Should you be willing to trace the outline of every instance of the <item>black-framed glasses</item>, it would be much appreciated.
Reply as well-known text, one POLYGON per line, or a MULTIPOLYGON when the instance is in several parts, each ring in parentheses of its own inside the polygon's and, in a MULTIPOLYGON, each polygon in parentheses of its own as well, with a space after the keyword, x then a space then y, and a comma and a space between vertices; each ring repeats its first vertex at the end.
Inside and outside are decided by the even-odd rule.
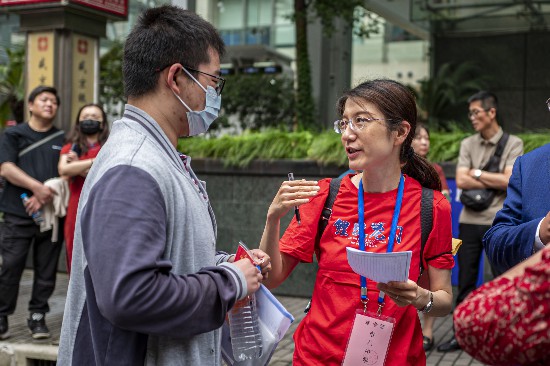
POLYGON ((479 113, 483 111, 483 112, 487 112, 490 110, 482 109, 476 109, 471 111, 470 112, 469 110, 467 114, 468 118, 477 117, 479 113))
POLYGON ((354 131, 359 131, 365 128, 369 124, 376 121, 392 121, 396 119, 382 119, 362 117, 354 117, 356 118, 345 119, 341 119, 334 122, 334 130, 336 133, 343 134, 346 130, 348 126, 354 131))
POLYGON ((190 68, 185 66, 185 68, 189 71, 191 71, 203 74, 208 76, 217 80, 215 88, 217 95, 221 95, 223 89, 226 81, 224 78, 198 70, 190 68))
MULTIPOLYGON (((208 76, 217 80, 216 83, 215 90, 217 94, 217 95, 221 95, 223 89, 226 81, 223 77, 218 76, 211 74, 198 70, 185 66, 183 66, 186 70, 203 74, 208 76)), ((173 63, 170 64, 165 66, 154 70, 155 72, 159 72, 172 65, 173 63)))

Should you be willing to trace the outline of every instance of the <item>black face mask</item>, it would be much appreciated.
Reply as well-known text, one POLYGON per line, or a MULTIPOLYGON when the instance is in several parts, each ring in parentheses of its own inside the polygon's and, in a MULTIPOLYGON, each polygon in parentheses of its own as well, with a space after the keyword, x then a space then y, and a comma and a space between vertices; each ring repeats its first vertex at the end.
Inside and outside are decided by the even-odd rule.
POLYGON ((79 122, 80 131, 84 134, 88 135, 92 135, 97 133, 101 130, 100 126, 100 122, 96 120, 84 120, 79 122))

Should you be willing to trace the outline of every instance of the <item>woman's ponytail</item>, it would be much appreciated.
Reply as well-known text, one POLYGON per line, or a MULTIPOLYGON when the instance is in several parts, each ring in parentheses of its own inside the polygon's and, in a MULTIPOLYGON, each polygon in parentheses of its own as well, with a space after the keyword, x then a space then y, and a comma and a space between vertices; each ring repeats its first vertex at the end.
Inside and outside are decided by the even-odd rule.
POLYGON ((437 172, 429 161, 414 152, 413 148, 409 145, 407 151, 404 155, 405 164, 402 168, 403 173, 417 180, 422 186, 436 190, 441 192, 441 181, 437 172))

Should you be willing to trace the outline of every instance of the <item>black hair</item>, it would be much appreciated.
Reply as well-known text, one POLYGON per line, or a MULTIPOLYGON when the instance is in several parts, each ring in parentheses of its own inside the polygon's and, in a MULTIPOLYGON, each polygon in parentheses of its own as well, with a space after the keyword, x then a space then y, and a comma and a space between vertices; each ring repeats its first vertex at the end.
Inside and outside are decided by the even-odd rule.
POLYGON ((93 106, 99 108, 101 112, 102 116, 102 128, 99 134, 98 139, 99 144, 102 145, 104 144, 108 137, 110 132, 109 125, 106 114, 104 110, 101 105, 93 103, 89 103, 82 106, 79 110, 76 116, 76 120, 67 141, 77 144, 80 155, 88 151, 88 143, 87 145, 86 135, 82 134, 80 130, 80 116, 82 112, 85 108, 93 106))
POLYGON ((142 96, 156 89, 160 72, 165 68, 175 63, 180 63, 184 66, 196 69, 201 64, 210 62, 209 50, 211 49, 219 54, 221 59, 225 52, 224 43, 216 29, 208 22, 195 13, 173 5, 165 5, 160 7, 152 8, 144 11, 125 41, 123 61, 123 75, 126 97, 137 97, 142 96))
POLYGON ((479 91, 468 98, 468 103, 471 103, 475 101, 481 101, 481 106, 482 104, 483 109, 487 111, 493 108, 498 112, 498 100, 495 94, 492 93, 488 91, 479 91))
POLYGON ((420 123, 417 123, 413 137, 416 137, 419 132, 420 134, 420 130, 423 129, 425 130, 428 135, 429 138, 430 134, 429 129, 425 124, 418 122, 420 123))
POLYGON ((59 107, 60 103, 60 99, 57 92, 56 88, 49 86, 45 86, 41 85, 43 86, 39 86, 32 90, 28 97, 28 102, 33 103, 37 96, 43 93, 47 92, 53 94, 56 98, 57 104, 59 107))
POLYGON ((422 186, 441 191, 441 182, 438 174, 430 163, 425 159, 414 153, 411 145, 416 127, 417 111, 415 99, 409 88, 393 80, 385 79, 374 79, 362 83, 350 90, 344 93, 337 103, 337 111, 341 117, 344 112, 346 101, 349 99, 359 102, 364 101, 374 104, 381 112, 386 120, 386 125, 389 131, 394 131, 398 129, 403 121, 409 122, 411 129, 401 148, 400 157, 400 161, 405 164, 402 168, 402 172, 419 181, 422 186))

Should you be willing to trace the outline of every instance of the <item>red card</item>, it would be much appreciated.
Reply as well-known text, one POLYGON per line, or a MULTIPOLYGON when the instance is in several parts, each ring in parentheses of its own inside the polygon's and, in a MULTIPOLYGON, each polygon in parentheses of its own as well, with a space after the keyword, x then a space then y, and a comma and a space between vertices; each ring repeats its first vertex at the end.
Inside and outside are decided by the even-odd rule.
POLYGON ((249 250, 245 244, 241 241, 240 240, 239 245, 236 253, 235 262, 244 258, 248 258, 251 262, 251 263, 255 265, 254 259, 253 258, 249 250))

